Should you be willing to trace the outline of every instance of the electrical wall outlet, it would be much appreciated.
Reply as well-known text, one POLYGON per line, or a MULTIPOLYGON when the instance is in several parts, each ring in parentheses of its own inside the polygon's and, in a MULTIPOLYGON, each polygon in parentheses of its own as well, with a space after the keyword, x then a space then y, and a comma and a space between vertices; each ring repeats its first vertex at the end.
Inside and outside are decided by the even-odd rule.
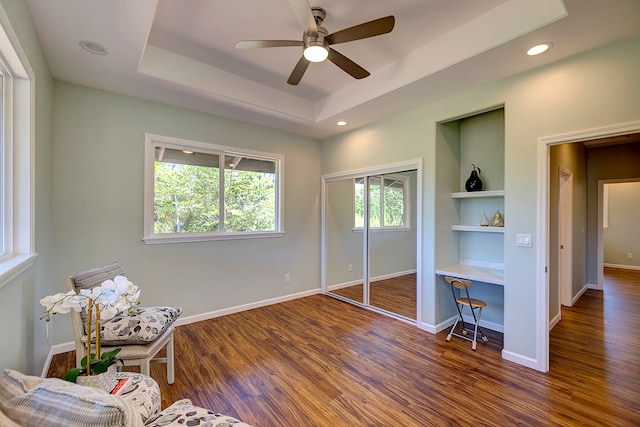
POLYGON ((633 253, 629 252, 628 254, 627 252, 627 257, 628 259, 632 259, 633 257, 633 253))
POLYGON ((353 271, 353 266, 352 264, 348 264, 348 271, 351 272, 353 271))
POLYGON ((286 283, 290 283, 290 276, 289 274, 285 274, 284 277, 284 282, 286 283))

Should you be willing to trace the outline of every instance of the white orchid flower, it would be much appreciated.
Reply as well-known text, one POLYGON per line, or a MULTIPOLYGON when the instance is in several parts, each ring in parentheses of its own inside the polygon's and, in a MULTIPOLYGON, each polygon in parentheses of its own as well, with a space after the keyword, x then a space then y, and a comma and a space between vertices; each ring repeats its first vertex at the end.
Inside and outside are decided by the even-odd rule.
POLYGON ((66 309, 72 309, 80 313, 83 307, 87 306, 88 300, 76 294, 72 291, 69 291, 65 296, 65 298, 60 302, 60 306, 66 309))
POLYGON ((60 301, 65 298, 66 294, 62 293, 58 293, 53 295, 44 297, 40 300, 40 304, 44 306, 46 311, 54 314, 60 312, 68 313, 70 310, 64 311, 59 311, 60 305, 60 301))
POLYGON ((89 306, 100 309, 100 320, 108 320, 114 317, 121 311, 128 310, 132 310, 132 307, 139 304, 140 291, 137 286, 133 285, 125 276, 117 276, 112 280, 106 280, 102 284, 91 289, 81 289, 78 293, 71 291, 64 293, 59 293, 45 297, 40 300, 40 304, 45 307, 44 315, 40 318, 49 322, 51 314, 63 313, 67 313, 72 310, 79 311, 89 306))
POLYGON ((109 320, 115 317, 120 311, 120 310, 112 305, 108 305, 102 308, 101 307, 100 315, 100 319, 104 321, 105 320, 109 320))

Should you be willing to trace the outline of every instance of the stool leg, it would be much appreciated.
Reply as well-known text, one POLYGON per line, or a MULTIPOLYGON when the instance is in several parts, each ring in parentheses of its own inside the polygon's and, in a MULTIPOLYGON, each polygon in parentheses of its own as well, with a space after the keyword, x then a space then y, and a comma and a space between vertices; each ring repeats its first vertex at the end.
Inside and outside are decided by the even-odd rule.
POLYGON ((461 321, 463 322, 463 331, 465 326, 464 323, 460 306, 457 302, 456 305, 459 315, 451 329, 446 339, 446 341, 450 341, 454 332, 455 329, 458 323, 461 321))
POLYGON ((167 380, 168 384, 174 384, 174 340, 172 332, 170 338, 166 346, 166 353, 167 375, 167 380))
POLYGON ((477 345, 477 340, 478 330, 480 333, 483 341, 487 343, 488 339, 484 334, 482 330, 479 326, 479 323, 481 318, 482 308, 484 307, 478 307, 478 313, 477 317, 476 317, 474 308, 473 310, 472 308, 472 314, 473 312, 475 322, 474 335, 472 343, 472 348, 475 352, 477 345))

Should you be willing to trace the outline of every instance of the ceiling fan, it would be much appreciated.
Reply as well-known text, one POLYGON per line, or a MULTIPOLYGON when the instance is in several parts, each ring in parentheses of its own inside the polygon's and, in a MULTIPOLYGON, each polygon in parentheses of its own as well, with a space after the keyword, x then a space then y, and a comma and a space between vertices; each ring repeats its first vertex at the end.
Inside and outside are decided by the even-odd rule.
POLYGON ((321 62, 328 59, 344 71, 358 80, 370 76, 369 72, 345 56, 329 46, 333 45, 373 37, 391 32, 395 24, 395 16, 389 16, 364 23, 331 34, 321 25, 326 16, 326 11, 320 7, 310 7, 308 0, 288 0, 304 30, 302 40, 249 40, 236 42, 235 47, 240 49, 297 46, 303 47, 303 55, 297 63, 287 81, 291 85, 297 85, 301 80, 311 61, 312 62, 321 62))

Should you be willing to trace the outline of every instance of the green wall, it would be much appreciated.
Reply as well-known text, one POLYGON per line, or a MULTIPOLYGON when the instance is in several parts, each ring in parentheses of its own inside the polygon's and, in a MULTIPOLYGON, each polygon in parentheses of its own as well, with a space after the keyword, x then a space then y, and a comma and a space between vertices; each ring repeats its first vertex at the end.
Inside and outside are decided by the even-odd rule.
POLYGON ((322 174, 328 174, 422 157, 424 164, 423 248, 422 317, 426 326, 434 326, 443 320, 436 302, 440 299, 435 286, 434 261, 436 249, 434 237, 435 199, 445 196, 436 194, 435 175, 437 166, 435 160, 436 123, 453 118, 460 117, 498 105, 505 104, 505 211, 509 213, 505 231, 504 352, 521 360, 535 362, 539 345, 537 341, 537 243, 544 230, 537 230, 537 174, 540 167, 537 163, 538 138, 632 121, 640 119, 640 81, 637 77, 640 73, 640 37, 629 40, 582 54, 560 62, 439 101, 326 140, 322 145, 322 174), (517 233, 533 234, 533 248, 514 247, 517 233))
POLYGON ((4 347, 0 354, 0 369, 8 368, 17 369, 27 373, 39 374, 50 348, 51 338, 45 338, 44 324, 38 320, 41 312, 38 300, 43 296, 50 293, 52 288, 52 240, 51 211, 52 143, 51 139, 52 117, 53 82, 32 22, 30 12, 24 0, 1 0, 0 3, 10 21, 34 74, 35 103, 34 110, 34 163, 35 249, 38 254, 32 266, 0 289, 0 330, 4 347))
POLYGON ((627 182, 623 183, 610 184, 608 194, 608 227, 604 232, 604 263, 630 267, 640 269, 640 226, 638 212, 638 208, 640 204, 640 182, 627 182), (632 253, 632 258, 628 258, 628 253, 632 253))
MULTIPOLYGON (((319 263, 320 205, 320 155, 318 141, 236 121, 61 82, 56 82, 54 117, 54 217, 55 264, 53 278, 55 289, 64 290, 64 276, 117 260, 122 263, 129 278, 142 288, 142 305, 178 305, 184 309, 182 318, 318 289, 320 285, 319 263), (145 133, 156 134, 285 155, 285 237, 272 238, 147 245, 141 240, 143 236, 143 158, 145 133), (284 284, 284 274, 290 274, 291 282, 284 284)), ((72 341, 70 318, 56 319, 57 324, 64 322, 62 327, 56 327, 55 342, 72 341)))
POLYGON ((548 241, 549 249, 549 320, 553 319, 560 314, 559 263, 559 245, 558 236, 559 230, 558 219, 559 171, 560 167, 572 173, 573 179, 573 200, 572 213, 573 217, 572 240, 572 296, 578 295, 588 284, 586 276, 587 248, 586 238, 587 216, 586 211, 588 198, 598 195, 587 194, 587 150, 582 143, 558 144, 550 148, 549 175, 549 237, 548 241))
MULTIPOLYGON (((598 195, 598 182, 609 180, 626 180, 630 181, 640 179, 640 143, 634 143, 607 147, 594 148, 589 150, 588 165, 588 188, 589 194, 598 195)), ((588 198, 587 211, 588 216, 587 241, 589 250, 587 256, 587 275, 589 282, 593 284, 597 283, 597 250, 592 248, 597 248, 598 234, 598 201, 597 196, 588 198)), ((633 93, 637 95, 640 85, 636 78, 633 82, 637 90, 633 93)), ((634 206, 638 203, 636 199, 630 206, 634 206)))

